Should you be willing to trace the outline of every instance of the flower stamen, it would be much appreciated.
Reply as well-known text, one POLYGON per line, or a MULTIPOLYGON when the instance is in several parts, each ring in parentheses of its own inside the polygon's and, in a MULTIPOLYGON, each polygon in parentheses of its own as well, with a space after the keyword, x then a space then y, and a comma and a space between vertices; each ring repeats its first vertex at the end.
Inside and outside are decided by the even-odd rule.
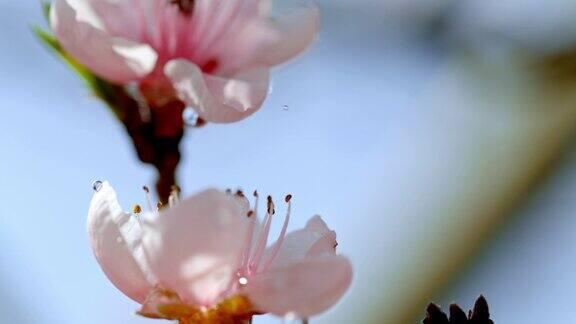
POLYGON ((147 207, 149 211, 150 212, 152 213, 154 209, 152 207, 152 202, 149 188, 147 186, 143 186, 142 189, 144 190, 146 198, 147 207))
POLYGON ((286 235, 288 225, 290 220, 291 208, 291 203, 292 195, 290 194, 285 197, 285 201, 287 204, 287 210, 282 229, 272 251, 262 267, 257 270, 260 271, 265 271, 269 268, 273 261, 276 257, 279 251, 282 246, 284 239, 286 235))
POLYGON ((246 267, 247 267, 252 249, 252 243, 254 235, 255 225, 257 220, 257 216, 256 216, 254 211, 251 210, 246 214, 249 219, 249 223, 246 237, 243 250, 241 263, 240 264, 240 274, 247 271, 246 267))
MULTIPOLYGON (((138 225, 142 226, 141 225, 140 213, 142 212, 142 209, 140 205, 136 204, 135 204, 132 209, 132 213, 135 217, 137 221, 138 225)), ((130 230, 132 228, 131 226, 130 230)))
POLYGON ((254 199, 255 197, 254 210, 257 212, 259 204, 259 196, 257 191, 256 189, 253 193, 254 199))
POLYGON ((174 185, 172 188, 171 192, 169 196, 168 203, 169 207, 172 208, 176 206, 180 201, 180 189, 179 187, 174 185))
POLYGON ((264 221, 264 226, 259 233, 258 242, 256 249, 249 263, 248 268, 249 266, 248 272, 255 272, 258 270, 258 266, 267 244, 270 229, 272 220, 272 217, 275 212, 274 208, 274 204, 271 196, 267 196, 267 214, 264 221))

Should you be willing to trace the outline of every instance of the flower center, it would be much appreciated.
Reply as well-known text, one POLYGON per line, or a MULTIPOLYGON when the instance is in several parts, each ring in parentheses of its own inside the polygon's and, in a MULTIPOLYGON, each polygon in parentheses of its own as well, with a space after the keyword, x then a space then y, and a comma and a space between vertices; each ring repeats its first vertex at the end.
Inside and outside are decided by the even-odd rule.
POLYGON ((137 313, 140 315, 149 318, 159 318, 171 320, 177 320, 181 324, 196 324, 219 323, 248 323, 255 313, 252 306, 246 297, 238 295, 227 298, 218 304, 210 308, 191 306, 183 303, 177 294, 169 290, 158 287, 155 287, 148 296, 148 300, 163 300, 159 303, 155 303, 153 308, 149 308, 145 306, 137 313))
POLYGON ((193 12, 194 6, 194 0, 169 0, 170 4, 177 5, 182 13, 189 15, 193 12))

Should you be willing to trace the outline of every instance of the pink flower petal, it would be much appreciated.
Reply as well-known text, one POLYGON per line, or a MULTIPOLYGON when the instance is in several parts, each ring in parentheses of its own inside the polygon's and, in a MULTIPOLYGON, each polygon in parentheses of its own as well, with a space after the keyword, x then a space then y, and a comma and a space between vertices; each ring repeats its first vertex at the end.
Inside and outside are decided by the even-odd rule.
POLYGON ((112 37, 106 32, 105 27, 85 0, 56 0, 51 8, 50 21, 57 38, 65 50, 80 63, 102 78, 112 82, 123 83, 141 78, 151 72, 156 64, 157 54, 149 45, 139 43, 126 39, 112 37))
POLYGON ((234 27, 229 29, 227 34, 221 37, 219 42, 212 47, 209 56, 217 58, 220 63, 218 70, 218 75, 225 75, 251 67, 272 66, 285 62, 305 50, 314 40, 318 31, 319 21, 319 9, 314 6, 304 6, 296 8, 278 17, 268 18, 268 3, 262 2, 260 6, 253 4, 249 9, 253 14, 245 16, 245 20, 240 20, 234 27))
MULTIPOLYGON (((308 221, 306 228, 292 232, 286 236, 278 253, 269 268, 274 269, 284 267, 302 261, 307 258, 315 257, 323 255, 335 255, 336 237, 336 233, 328 228, 325 222, 319 216, 315 216, 308 221)), ((271 251, 274 249, 275 244, 268 248, 264 260, 268 259, 271 251)))
POLYGON ((251 277, 246 289, 247 295, 252 303, 262 312, 269 312, 281 316, 291 313, 300 318, 306 318, 324 311, 338 301, 348 288, 351 282, 352 274, 352 266, 347 258, 340 256, 325 256, 307 260, 282 268, 251 277))
POLYGON ((199 40, 194 51, 197 53, 196 58, 203 62, 202 58, 206 59, 206 56, 213 54, 211 48, 222 38, 229 32, 232 27, 237 27, 238 22, 239 20, 243 21, 243 9, 249 1, 212 1, 208 3, 209 9, 202 15, 205 20, 204 24, 208 23, 209 28, 198 28, 202 33, 198 39, 199 40))
POLYGON ((129 214, 124 213, 117 200, 115 191, 106 181, 93 197, 88 214, 88 231, 94 255, 108 278, 116 287, 129 297, 138 302, 142 303, 145 299, 152 286, 147 278, 151 276, 142 269, 144 262, 140 244, 141 234, 141 229, 135 220, 129 214))
POLYGON ((295 8, 290 12, 283 15, 273 20, 271 27, 275 32, 277 36, 273 42, 269 42, 267 46, 258 51, 259 55, 254 59, 255 65, 260 65, 273 66, 284 62, 294 57, 303 51, 315 40, 320 24, 320 12, 317 6, 310 6, 295 8))
POLYGON ((115 0, 81 0, 84 2, 88 3, 90 7, 102 22, 107 33, 111 36, 120 37, 136 41, 141 38, 144 21, 142 15, 135 13, 137 9, 150 7, 150 1, 144 1, 138 0, 137 4, 132 1, 127 1, 123 0, 119 1, 115 0))
POLYGON ((217 71, 219 75, 230 75, 245 69, 273 65, 264 60, 260 60, 263 51, 269 51, 271 44, 275 44, 282 36, 267 20, 259 19, 253 19, 244 22, 230 32, 226 37, 222 37, 221 43, 213 47, 214 54, 211 55, 217 58, 220 63, 217 71))
POLYGON ((200 306, 211 306, 227 291, 235 277, 239 266, 248 220, 241 205, 231 196, 216 190, 206 190, 183 201, 179 204, 156 217, 146 226, 143 241, 150 265, 161 286, 176 292, 186 304, 200 306))
POLYGON ((207 121, 215 123, 228 123, 240 120, 247 117, 260 108, 268 92, 269 76, 267 69, 259 69, 242 72, 230 78, 225 78, 202 73, 199 67, 187 60, 179 59, 168 62, 165 68, 165 73, 169 77, 182 100, 195 109, 200 116, 207 121))

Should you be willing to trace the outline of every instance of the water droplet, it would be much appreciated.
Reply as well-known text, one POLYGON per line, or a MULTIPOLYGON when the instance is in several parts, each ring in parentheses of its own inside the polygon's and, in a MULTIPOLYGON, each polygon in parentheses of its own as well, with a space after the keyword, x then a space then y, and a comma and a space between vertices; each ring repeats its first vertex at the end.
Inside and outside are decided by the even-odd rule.
POLYGON ((289 110, 289 106, 287 105, 283 105, 282 108, 282 110, 286 111, 289 110))
POLYGON ((103 182, 99 180, 97 180, 93 182, 92 187, 94 191, 95 192, 99 192, 103 185, 103 182))
POLYGON ((297 320, 297 317, 295 313, 294 312, 290 312, 286 314, 285 314, 284 318, 284 322, 287 323, 291 324, 295 324, 297 320))
POLYGON ((187 107, 183 110, 182 115, 182 117, 185 125, 188 126, 196 126, 199 117, 195 110, 191 107, 187 107))
POLYGON ((240 277, 238 280, 239 284, 243 286, 244 286, 248 284, 248 282, 247 278, 244 277, 240 277))

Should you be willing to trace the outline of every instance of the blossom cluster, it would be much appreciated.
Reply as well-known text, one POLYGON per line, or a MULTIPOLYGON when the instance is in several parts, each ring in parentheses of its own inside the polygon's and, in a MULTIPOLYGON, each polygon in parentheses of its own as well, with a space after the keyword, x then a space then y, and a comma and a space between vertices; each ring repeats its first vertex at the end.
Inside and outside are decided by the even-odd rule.
POLYGON ((81 75, 95 94, 106 102, 126 128, 141 161, 151 164, 158 170, 157 190, 161 201, 153 206, 150 191, 146 186, 147 209, 136 205, 130 213, 121 208, 114 190, 108 182, 95 181, 93 197, 88 214, 88 231, 94 254, 107 277, 121 292, 141 305, 138 314, 150 318, 176 320, 182 323, 247 323, 255 315, 268 313, 299 318, 307 318, 325 311, 339 300, 351 284, 352 268, 349 259, 336 253, 336 235, 319 216, 312 217, 303 229, 288 232, 291 211, 292 195, 285 196, 286 212, 278 238, 269 245, 271 227, 276 215, 276 205, 269 195, 265 203, 265 217, 259 217, 259 194, 254 192, 252 205, 244 193, 209 189, 181 200, 175 176, 180 157, 179 145, 184 131, 183 111, 188 107, 197 113, 196 127, 208 123, 228 123, 240 121, 259 109, 269 93, 270 69, 294 57, 308 47, 316 37, 319 23, 319 10, 315 5, 301 6, 277 16, 270 0, 55 0, 47 9, 53 36, 39 30, 39 36, 81 75))

